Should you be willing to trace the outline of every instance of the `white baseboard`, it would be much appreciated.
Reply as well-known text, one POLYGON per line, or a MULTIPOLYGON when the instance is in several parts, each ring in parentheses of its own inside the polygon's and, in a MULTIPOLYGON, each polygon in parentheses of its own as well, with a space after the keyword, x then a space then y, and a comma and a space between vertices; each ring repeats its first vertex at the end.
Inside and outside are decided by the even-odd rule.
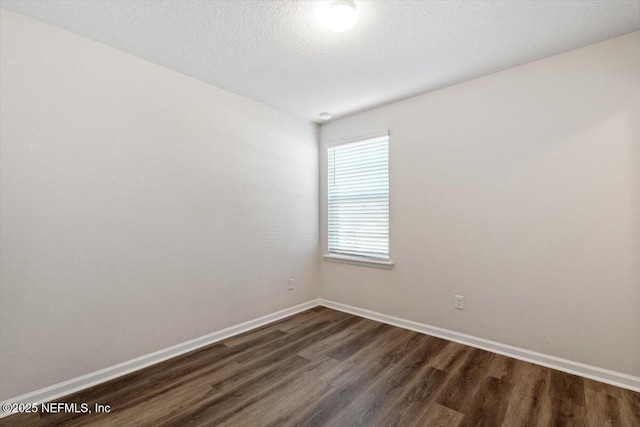
POLYGON ((376 312, 320 298, 319 304, 326 307, 391 325, 441 338, 510 357, 561 371, 591 379, 634 391, 640 391, 640 377, 633 376, 573 361, 488 340, 441 328, 420 323, 376 312))
MULTIPOLYGON (((41 404, 79 391, 122 376, 180 355, 220 341, 320 305, 317 298, 304 303, 242 323, 237 325, 157 351, 113 366, 78 377, 0 402, 0 406, 9 403, 26 403, 41 404)), ((11 415, 11 412, 0 411, 0 418, 11 415)))
MULTIPOLYGON (((543 366, 632 390, 640 392, 640 378, 629 375, 512 346, 392 316, 319 298, 267 315, 164 349, 97 371, 37 390, 2 402, 0 404, 13 403, 19 404, 28 403, 38 404, 54 400, 175 357, 248 331, 320 305, 333 309, 410 330, 445 339, 543 366)), ((0 419, 12 414, 0 411, 0 419)))

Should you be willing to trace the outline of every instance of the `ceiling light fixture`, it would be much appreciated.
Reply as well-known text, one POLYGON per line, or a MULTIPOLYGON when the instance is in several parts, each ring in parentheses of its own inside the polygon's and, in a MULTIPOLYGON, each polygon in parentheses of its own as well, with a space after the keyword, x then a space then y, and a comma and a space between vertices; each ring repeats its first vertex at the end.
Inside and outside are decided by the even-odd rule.
POLYGON ((333 116, 329 113, 327 112, 323 112, 319 115, 321 119, 327 121, 325 120, 330 120, 332 117, 333 116))
POLYGON ((324 26, 334 31, 341 32, 348 30, 354 25, 357 19, 356 6, 354 0, 335 0, 331 1, 324 1, 319 4, 316 11, 316 15, 319 22, 324 26))

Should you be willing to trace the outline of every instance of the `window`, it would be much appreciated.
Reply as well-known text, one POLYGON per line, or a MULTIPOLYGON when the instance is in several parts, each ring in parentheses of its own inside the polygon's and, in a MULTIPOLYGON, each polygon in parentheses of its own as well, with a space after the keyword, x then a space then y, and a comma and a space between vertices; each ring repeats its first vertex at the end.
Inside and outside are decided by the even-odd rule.
POLYGON ((354 257, 389 267, 393 264, 389 261, 389 146, 388 136, 384 135, 328 148, 328 246, 329 254, 326 258, 354 260, 354 257))

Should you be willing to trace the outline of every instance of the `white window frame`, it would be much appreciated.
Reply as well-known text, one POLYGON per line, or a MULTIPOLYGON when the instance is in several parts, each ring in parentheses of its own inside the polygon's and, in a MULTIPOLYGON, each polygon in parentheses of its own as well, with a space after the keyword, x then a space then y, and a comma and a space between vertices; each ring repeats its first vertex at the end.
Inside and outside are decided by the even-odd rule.
MULTIPOLYGON (((326 241, 325 254, 322 256, 324 261, 343 263, 355 265, 385 269, 392 269, 394 264, 391 258, 391 206, 389 206, 389 259, 379 259, 350 255, 331 253, 329 249, 329 192, 327 183, 327 190, 324 195, 326 204, 325 209, 326 220, 325 237, 326 241)), ((384 131, 373 134, 347 140, 323 144, 327 161, 324 166, 324 171, 326 174, 325 179, 328 179, 329 173, 328 150, 336 146, 364 141, 384 137, 388 138, 389 148, 389 156, 390 158, 391 144, 389 135, 389 131, 384 131)), ((390 159, 389 157, 389 183, 391 182, 390 159)), ((391 193, 389 196, 389 203, 391 200, 391 193)))

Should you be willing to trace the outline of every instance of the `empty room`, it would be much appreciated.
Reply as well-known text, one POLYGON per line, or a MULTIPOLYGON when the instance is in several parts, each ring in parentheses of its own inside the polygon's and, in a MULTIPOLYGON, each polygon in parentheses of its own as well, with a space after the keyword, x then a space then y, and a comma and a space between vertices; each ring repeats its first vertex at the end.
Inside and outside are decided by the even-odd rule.
POLYGON ((353 0, 0 0, 0 426, 333 426, 640 427, 640 0, 461 1, 353 0))

